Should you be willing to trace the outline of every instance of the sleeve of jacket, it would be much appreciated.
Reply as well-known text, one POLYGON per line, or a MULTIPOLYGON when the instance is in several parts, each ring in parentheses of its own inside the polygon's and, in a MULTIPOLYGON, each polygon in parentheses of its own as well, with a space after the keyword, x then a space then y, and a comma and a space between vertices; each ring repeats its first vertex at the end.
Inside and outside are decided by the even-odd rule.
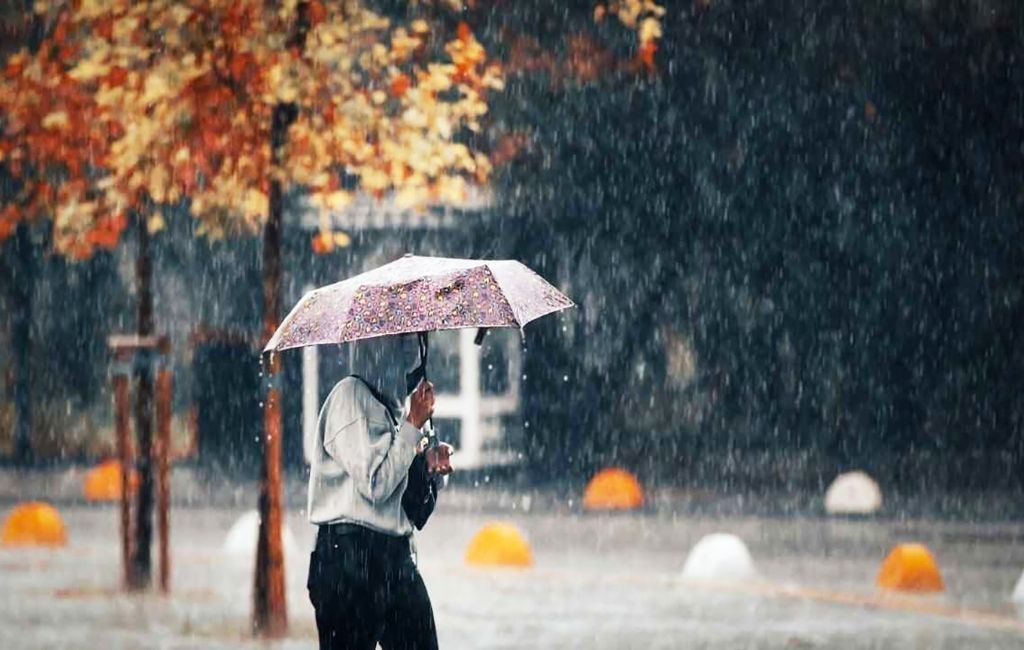
POLYGON ((325 452, 345 468, 359 493, 372 503, 388 499, 404 481, 416 453, 416 446, 422 434, 404 419, 397 431, 387 419, 378 420, 372 413, 377 410, 369 408, 377 402, 359 380, 345 380, 327 406, 324 442, 325 452))

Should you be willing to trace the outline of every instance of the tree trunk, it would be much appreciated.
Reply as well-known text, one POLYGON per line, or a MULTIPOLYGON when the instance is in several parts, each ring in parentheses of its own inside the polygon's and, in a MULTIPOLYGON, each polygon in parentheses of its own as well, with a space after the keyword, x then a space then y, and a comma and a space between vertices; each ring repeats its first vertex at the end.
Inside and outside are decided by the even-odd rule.
POLYGON ((170 584, 169 528, 171 427, 173 388, 173 382, 169 359, 170 355, 169 345, 165 337, 158 348, 161 359, 161 366, 156 376, 156 410, 157 432, 155 448, 156 468, 157 519, 159 559, 159 585, 161 592, 168 593, 170 584))
MULTIPOLYGON (((284 564, 281 531, 282 522, 281 445, 282 419, 279 388, 276 383, 280 372, 280 359, 272 355, 264 367, 266 385, 259 499, 260 522, 255 571, 253 629, 256 634, 268 637, 279 637, 287 632, 287 611, 284 582, 284 564)), ((274 179, 270 182, 268 220, 264 229, 263 252, 263 275, 264 325, 262 341, 267 342, 278 327, 281 298, 282 270, 281 266, 283 190, 280 180, 274 179)), ((271 135, 272 158, 274 166, 280 164, 281 149, 289 126, 294 120, 297 112, 295 106, 279 105, 274 108, 271 135)))
MULTIPOLYGON (((282 487, 281 480, 282 418, 279 387, 280 359, 272 355, 264 366, 266 387, 264 398, 264 421, 259 504, 260 522, 254 582, 253 630, 256 634, 265 637, 281 637, 287 632, 287 616, 282 539, 282 487)), ((264 230, 263 253, 264 345, 278 328, 281 302, 282 268, 283 186, 277 174, 271 174, 268 201, 268 218, 264 230)), ((272 170, 283 167, 283 150, 289 128, 298 116, 298 107, 294 104, 277 104, 272 114, 270 138, 272 170)), ((299 2, 293 31, 286 43, 287 48, 299 52, 303 51, 309 27, 308 2, 299 2)))
MULTIPOLYGON (((130 379, 129 374, 115 371, 112 381, 115 415, 115 426, 117 450, 121 471, 121 493, 119 505, 120 513, 121 556, 125 589, 134 583, 132 559, 131 511, 130 500, 132 495, 131 484, 130 411, 130 379)), ((117 364, 127 364, 121 353, 115 359, 117 364)))
POLYGON ((14 319, 11 345, 13 349, 14 381, 13 399, 15 408, 14 437, 14 457, 17 463, 26 463, 31 462, 33 455, 31 443, 31 374, 30 361, 32 357, 31 346, 32 295, 35 275, 31 236, 28 224, 22 223, 18 227, 15 242, 17 273, 13 287, 14 319))
MULTIPOLYGON (((136 527, 132 561, 133 568, 129 589, 144 589, 151 584, 151 550, 154 488, 152 465, 153 423, 153 396, 154 392, 152 363, 154 350, 141 347, 137 352, 135 417, 138 452, 136 459, 139 481, 135 523, 136 527)), ((137 333, 140 338, 152 335, 154 327, 152 284, 152 265, 150 249, 150 236, 145 217, 139 213, 137 217, 138 248, 136 262, 137 304, 137 333)))

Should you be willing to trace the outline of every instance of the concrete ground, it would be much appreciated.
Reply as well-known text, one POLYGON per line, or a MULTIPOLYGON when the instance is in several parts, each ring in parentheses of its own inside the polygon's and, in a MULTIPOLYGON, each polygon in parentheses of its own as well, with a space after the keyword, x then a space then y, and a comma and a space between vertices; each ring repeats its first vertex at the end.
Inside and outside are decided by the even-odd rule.
MULTIPOLYGON (((548 500, 542 508, 512 492, 477 504, 470 487, 453 489, 418 540, 420 567, 432 596, 442 648, 871 648, 1024 648, 1024 622, 1008 598, 1024 565, 1024 523, 939 522, 923 520, 833 520, 820 517, 780 517, 673 513, 658 509, 636 514, 592 515, 548 500), (872 582, 889 547, 903 540, 926 543, 939 560, 948 589, 942 596, 890 599, 880 597, 872 582), (689 549, 702 535, 720 531, 733 533, 745 540, 757 564, 761 580, 742 584, 688 584, 678 576, 689 549), (467 567, 462 558, 470 538, 484 523, 496 520, 511 521, 528 537, 536 563, 529 569, 484 570, 467 567)), ((223 548, 228 531, 244 510, 233 506, 177 505, 172 511, 172 594, 128 596, 118 591, 117 508, 70 502, 59 505, 69 533, 69 545, 57 550, 0 548, 0 644, 4 650, 70 648, 307 648, 316 646, 315 628, 304 585, 313 531, 297 508, 289 512, 287 525, 295 541, 286 548, 290 636, 272 643, 255 642, 246 631, 251 607, 252 551, 223 548)), ((0 517, 10 509, 8 501, 0 507, 0 517)))

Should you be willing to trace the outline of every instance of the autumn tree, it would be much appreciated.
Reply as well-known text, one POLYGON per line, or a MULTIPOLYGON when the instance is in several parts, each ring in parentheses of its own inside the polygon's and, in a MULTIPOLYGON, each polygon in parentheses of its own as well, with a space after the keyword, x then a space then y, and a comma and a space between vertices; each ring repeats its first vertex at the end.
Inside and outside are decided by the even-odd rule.
MULTIPOLYGON (((280 244, 282 197, 288 187, 300 187, 325 211, 343 208, 358 190, 379 196, 391 191, 409 205, 439 198, 456 202, 465 192, 467 180, 484 183, 491 169, 486 156, 467 145, 466 135, 480 129, 487 89, 501 88, 500 76, 467 26, 461 25, 450 38, 434 33, 422 18, 399 25, 356 2, 267 4, 255 2, 148 2, 111 1, 38 8, 55 24, 36 56, 23 50, 9 60, 0 101, 4 121, 3 160, 23 184, 18 199, 4 210, 1 235, 7 235, 20 222, 50 218, 57 249, 82 258, 99 246, 115 246, 131 215, 140 220, 140 250, 163 225, 163 209, 184 203, 209 237, 264 231, 265 337, 276 328, 280 310, 280 244)), ((255 595, 255 626, 273 635, 284 631, 283 566, 280 543, 280 419, 276 389, 269 387, 266 399, 261 527, 255 595)), ((335 239, 325 226, 313 245, 329 251, 335 239)), ((276 360, 270 360, 269 377, 276 375, 276 360)), ((148 521, 149 512, 141 507, 139 520, 148 521)), ((151 316, 140 330, 153 328, 151 316)))
MULTIPOLYGON (((502 89, 502 76, 467 23, 451 13, 447 3, 412 3, 400 16, 380 14, 359 1, 262 3, 254 0, 172 1, 85 0, 67 5, 36 5, 54 26, 36 57, 22 51, 10 60, 0 99, 5 128, 0 153, 24 185, 18 201, 3 214, 0 230, 31 219, 51 219, 58 249, 81 258, 99 246, 114 246, 132 216, 140 225, 140 249, 163 227, 165 209, 183 205, 199 223, 198 231, 212 237, 263 232, 264 339, 276 329, 280 315, 282 197, 291 188, 301 189, 324 214, 323 227, 312 243, 317 252, 329 252, 337 242, 326 215, 347 205, 358 191, 380 196, 390 192, 404 205, 461 200, 469 183, 486 183, 492 167, 480 145, 489 92, 502 89)), ((280 542, 280 456, 281 418, 274 381, 279 361, 270 358, 264 423, 260 537, 254 595, 254 628, 274 636, 285 630, 283 561, 280 542)), ((663 9, 649 0, 626 0, 592 7, 595 22, 611 14, 638 34, 637 63, 652 69, 663 9)), ((152 329, 152 316, 146 321, 140 311, 140 331, 152 329)), ((148 265, 140 264, 140 278, 148 278, 148 265)))
MULTIPOLYGON (((150 225, 146 221, 153 208, 144 193, 122 194, 115 192, 108 170, 113 147, 125 136, 119 120, 101 102, 103 84, 112 81, 85 74, 78 64, 82 40, 68 10, 37 15, 35 21, 46 28, 42 41, 9 57, 0 89, 0 117, 4 128, 0 140, 0 161, 19 184, 13 198, 0 213, 0 238, 39 222, 49 221, 54 251, 76 260, 85 260, 96 251, 115 248, 133 215, 139 223, 136 271, 138 286, 138 332, 141 337, 153 333, 153 315, 148 246, 150 225)), ((140 442, 137 538, 128 573, 129 587, 138 588, 149 583, 149 548, 152 487, 149 452, 152 435, 152 380, 150 368, 137 364, 136 428, 140 442)))

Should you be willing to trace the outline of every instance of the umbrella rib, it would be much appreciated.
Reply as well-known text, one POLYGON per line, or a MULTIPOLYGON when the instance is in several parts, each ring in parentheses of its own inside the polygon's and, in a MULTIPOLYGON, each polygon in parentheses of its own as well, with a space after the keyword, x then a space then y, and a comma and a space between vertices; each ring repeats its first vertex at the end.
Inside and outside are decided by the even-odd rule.
POLYGON ((515 322, 521 331, 525 325, 522 321, 522 316, 517 310, 514 304, 508 298, 502 284, 497 276, 493 271, 488 263, 484 263, 483 266, 488 274, 494 282, 496 286, 502 289, 498 294, 512 314, 515 322))

